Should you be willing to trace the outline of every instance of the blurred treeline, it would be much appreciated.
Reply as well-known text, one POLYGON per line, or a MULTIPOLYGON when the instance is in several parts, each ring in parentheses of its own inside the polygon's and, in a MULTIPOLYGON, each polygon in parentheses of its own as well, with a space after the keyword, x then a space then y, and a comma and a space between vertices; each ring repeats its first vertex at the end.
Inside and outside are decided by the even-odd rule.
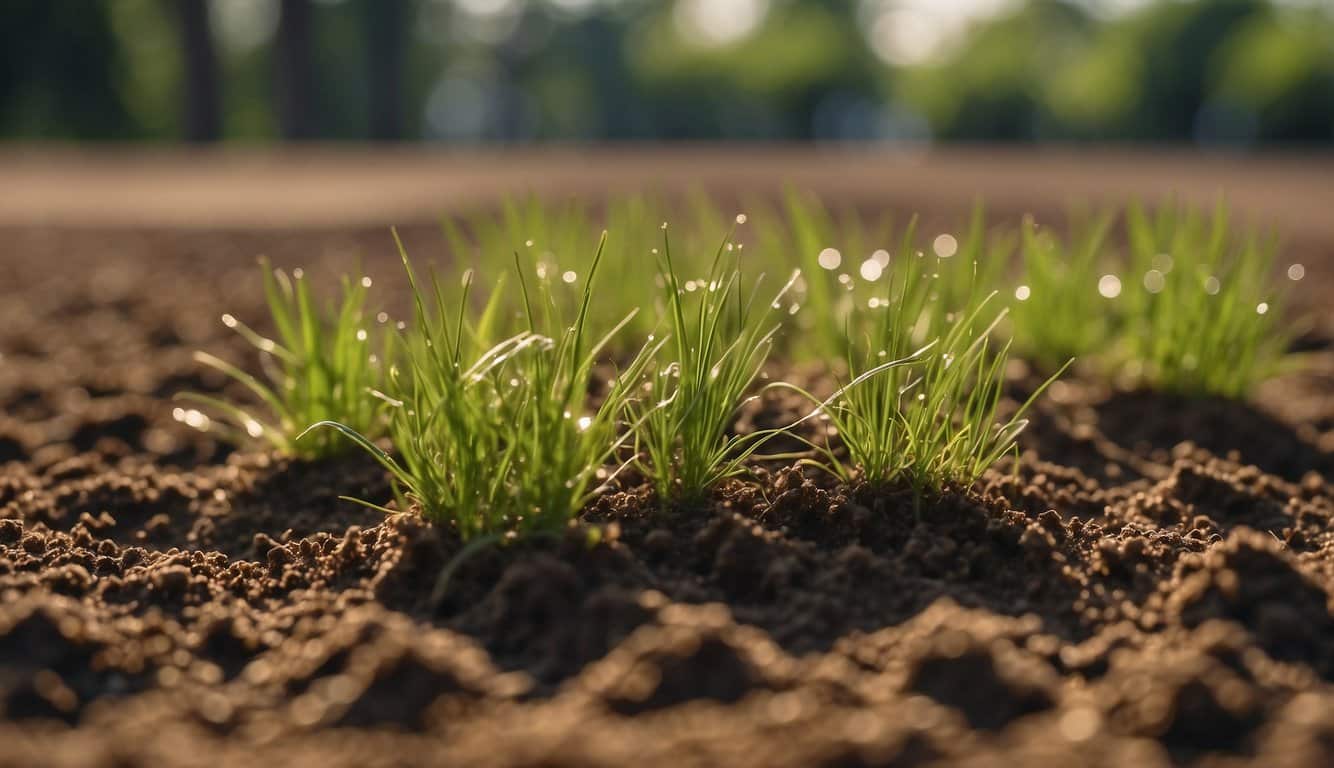
POLYGON ((927 51, 912 49, 923 37, 894 0, 11 0, 0 5, 0 137, 33 140, 270 140, 274 139, 479 141, 681 139, 1117 140, 1212 143, 1334 143, 1334 3, 1269 0, 1152 0, 1113 14, 1095 0, 1026 0, 956 27, 927 51))

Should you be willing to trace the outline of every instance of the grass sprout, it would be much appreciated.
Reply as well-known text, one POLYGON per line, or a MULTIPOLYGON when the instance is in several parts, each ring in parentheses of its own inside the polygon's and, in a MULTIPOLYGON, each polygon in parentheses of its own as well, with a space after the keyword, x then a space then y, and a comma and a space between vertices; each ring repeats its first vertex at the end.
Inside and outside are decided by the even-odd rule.
POLYGON ((1041 229, 1026 219, 1022 231, 1023 271, 1012 302, 1011 328, 1018 352, 1048 371, 1074 356, 1089 360, 1106 375, 1119 377, 1126 384, 1195 396, 1244 397, 1254 386, 1282 369, 1289 359, 1285 351, 1292 337, 1282 324, 1284 296, 1272 274, 1275 240, 1236 231, 1224 205, 1207 214, 1177 205, 1162 206, 1153 215, 1132 203, 1124 215, 1124 253, 1108 244, 1116 216, 1113 211, 1072 219, 1067 236, 1041 229))
POLYGON ((380 384, 386 349, 374 350, 365 310, 370 278, 343 278, 341 299, 322 308, 315 302, 303 272, 297 269, 290 276, 261 259, 265 294, 277 339, 265 337, 231 315, 223 315, 223 322, 259 350, 263 379, 205 351, 194 354, 197 361, 220 372, 247 388, 259 401, 258 406, 244 405, 197 393, 185 393, 179 396, 217 414, 213 419, 196 410, 177 409, 176 418, 239 444, 259 439, 285 454, 317 459, 345 451, 352 445, 331 432, 298 442, 295 438, 310 424, 335 418, 362 434, 377 438, 383 431, 383 403, 371 394, 380 384))
POLYGON ((1105 293, 1113 292, 1110 281, 1102 282, 1103 292, 1099 292, 1112 217, 1110 213, 1072 218, 1070 241, 1049 230, 1040 229, 1031 217, 1024 217, 1020 231, 1022 275, 1019 285, 1013 289, 1010 322, 1016 350, 1044 370, 1053 370, 1072 358, 1081 358, 1107 349, 1118 330, 1115 308, 1105 293))
POLYGON ((794 271, 789 279, 773 296, 761 295, 762 276, 743 294, 739 252, 730 245, 730 234, 716 250, 711 268, 701 280, 690 279, 683 285, 673 259, 670 239, 664 226, 659 261, 674 360, 659 369, 649 384, 659 401, 644 408, 636 446, 647 456, 643 466, 664 504, 670 499, 696 500, 722 480, 743 472, 743 462, 779 430, 763 430, 744 435, 728 435, 737 415, 768 356, 780 325, 777 316, 799 273, 794 271))
MULTIPOLYGON (((998 345, 991 340, 1006 310, 994 311, 994 293, 980 296, 976 277, 967 288, 955 286, 959 312, 941 312, 933 274, 924 272, 925 260, 914 255, 892 275, 885 300, 857 305, 848 329, 859 328, 860 339, 851 337, 844 343, 847 367, 857 385, 847 385, 823 408, 846 453, 843 457, 824 447, 825 466, 847 482, 857 479, 878 487, 902 484, 912 488, 915 497, 953 485, 971 485, 993 462, 1014 449, 1016 437, 1026 427, 1025 413, 1055 376, 1049 379, 1008 417, 1001 417, 1002 389, 1009 348, 1008 343, 998 345)), ((912 253, 913 227, 905 233, 899 252, 912 253)))
POLYGON ((1138 372, 1142 381, 1157 389, 1189 395, 1213 395, 1233 398, 1244 397, 1255 385, 1283 369, 1291 336, 1281 325, 1285 299, 1272 277, 1275 240, 1254 235, 1239 237, 1231 231, 1227 209, 1221 205, 1208 217, 1181 207, 1165 207, 1152 216, 1133 204, 1127 211, 1127 236, 1131 252, 1131 266, 1124 312, 1122 356, 1138 372))
POLYGON ((433 272, 428 285, 419 280, 399 245, 414 297, 415 322, 400 339, 402 365, 390 373, 386 398, 391 405, 389 435, 396 457, 348 425, 331 420, 313 426, 349 436, 393 475, 401 508, 415 507, 431 521, 453 525, 462 539, 490 539, 553 531, 565 526, 617 470, 605 469, 631 431, 622 423, 648 363, 660 344, 646 344, 610 383, 597 406, 589 405, 587 396, 597 362, 609 339, 634 317, 632 312, 607 334, 593 341, 586 330, 602 245, 588 268, 575 318, 566 326, 548 284, 540 282, 530 289, 518 256, 515 261, 528 328, 491 344, 505 296, 494 290, 481 311, 470 313, 468 297, 473 273, 465 273, 459 296, 452 298, 433 272))

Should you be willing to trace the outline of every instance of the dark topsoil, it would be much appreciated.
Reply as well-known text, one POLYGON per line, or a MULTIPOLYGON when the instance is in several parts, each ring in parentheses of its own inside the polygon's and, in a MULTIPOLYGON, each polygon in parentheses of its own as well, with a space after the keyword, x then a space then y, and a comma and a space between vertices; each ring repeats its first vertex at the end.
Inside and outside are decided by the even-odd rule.
MULTIPOLYGON (((1076 377, 1052 390, 1025 436, 1021 470, 992 472, 974 493, 952 493, 915 511, 908 497, 840 487, 814 474, 776 466, 720 491, 708 506, 663 515, 634 488, 602 498, 586 515, 606 532, 596 547, 579 534, 484 552, 461 567, 441 604, 430 604, 435 577, 458 544, 410 515, 381 516, 335 497, 388 498, 385 476, 360 455, 318 466, 229 450, 171 420, 173 392, 224 388, 189 359, 199 346, 241 361, 254 358, 216 322, 221 311, 262 319, 252 259, 259 251, 322 274, 362 251, 377 277, 395 272, 384 231, 283 235, 25 230, 4 232, 0 267, 0 765, 755 765, 1334 765, 1334 493, 1334 350, 1325 331, 1307 333, 1312 369, 1265 386, 1252 403, 1188 402, 1145 393, 1112 393, 1076 377)), ((420 259, 439 249, 430 227, 406 233, 420 259)), ((1312 268, 1306 297, 1328 296, 1312 268)))

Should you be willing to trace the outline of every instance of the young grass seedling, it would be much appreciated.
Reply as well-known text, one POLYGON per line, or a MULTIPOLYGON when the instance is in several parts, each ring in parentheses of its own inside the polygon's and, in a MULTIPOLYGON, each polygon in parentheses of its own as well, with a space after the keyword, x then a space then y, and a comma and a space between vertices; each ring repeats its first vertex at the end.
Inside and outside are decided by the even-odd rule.
POLYGON ((371 394, 380 385, 384 351, 373 352, 365 307, 370 278, 343 279, 341 301, 321 309, 315 302, 301 269, 290 276, 261 259, 266 298, 278 339, 264 337, 228 313, 222 320, 259 350, 265 381, 222 359, 201 351, 195 354, 196 361, 216 369, 253 392, 263 407, 237 404, 197 393, 184 393, 180 397, 212 410, 218 417, 210 419, 193 410, 177 409, 176 418, 208 430, 238 444, 251 440, 263 440, 281 453, 319 459, 345 450, 352 445, 332 432, 298 442, 295 437, 311 424, 334 418, 365 436, 378 437, 383 431, 383 403, 371 394))
POLYGON ((645 456, 644 469, 653 482, 662 504, 674 499, 696 501, 720 481, 741 473, 743 463, 776 431, 764 430, 746 435, 727 435, 746 394, 759 375, 780 325, 775 317, 798 275, 796 271, 776 295, 760 304, 761 277, 746 297, 742 293, 739 253, 728 237, 719 245, 706 278, 681 284, 664 223, 659 263, 675 360, 658 371, 651 385, 660 401, 645 408, 635 441, 645 456), (736 255, 736 266, 727 264, 727 255, 736 255))
POLYGON ((1157 389, 1191 395, 1212 395, 1235 398, 1244 397, 1256 385, 1282 368, 1290 336, 1281 324, 1284 297, 1272 280, 1274 242, 1253 236, 1238 238, 1230 231, 1228 212, 1221 205, 1211 217, 1167 207, 1151 218, 1136 204, 1127 211, 1127 231, 1131 252, 1131 267, 1125 299, 1124 336, 1121 351, 1147 384, 1157 389))
MULTIPOLYGON (((990 340, 1004 312, 999 312, 989 324, 981 321, 994 295, 978 296, 976 271, 966 283, 958 276, 947 281, 948 293, 944 295, 936 265, 912 247, 916 232, 910 224, 897 250, 907 256, 884 270, 888 285, 883 295, 855 303, 847 322, 847 339, 840 345, 845 351, 847 369, 858 385, 844 387, 824 409, 847 455, 843 457, 819 445, 827 460, 822 464, 848 483, 857 478, 874 486, 907 485, 919 501, 926 492, 938 492, 950 485, 970 485, 990 465, 1013 448, 1017 435, 1026 425, 1023 415, 1046 385, 1042 387, 1008 419, 999 418, 999 409, 1008 345, 996 349, 990 340)), ((980 242, 980 218, 976 218, 968 243, 980 242)))
POLYGON ((492 540, 557 530, 566 525, 613 474, 605 468, 628 435, 621 424, 656 346, 645 346, 613 381, 597 407, 587 405, 587 395, 598 357, 608 340, 630 317, 598 341, 587 336, 587 318, 602 247, 589 268, 575 319, 565 326, 547 280, 540 280, 531 292, 519 259, 515 258, 529 328, 493 344, 488 341, 497 323, 500 291, 493 292, 481 313, 470 314, 468 301, 471 273, 465 275, 461 297, 451 299, 433 274, 428 294, 399 245, 414 297, 415 321, 401 341, 403 364, 389 375, 390 437, 398 456, 394 457, 345 424, 329 421, 316 425, 347 435, 393 474, 401 508, 415 508, 432 521, 453 525, 463 540, 492 540))
POLYGON ((1120 329, 1112 301, 1119 284, 1103 278, 1106 240, 1112 221, 1110 212, 1091 217, 1074 219, 1071 224, 1072 234, 1069 244, 1056 233, 1038 228, 1031 217, 1025 217, 1021 231, 1022 276, 1020 284, 1014 288, 1009 319, 1017 349, 1028 359, 1047 371, 1053 370, 1072 358, 1082 358, 1106 351, 1120 329))

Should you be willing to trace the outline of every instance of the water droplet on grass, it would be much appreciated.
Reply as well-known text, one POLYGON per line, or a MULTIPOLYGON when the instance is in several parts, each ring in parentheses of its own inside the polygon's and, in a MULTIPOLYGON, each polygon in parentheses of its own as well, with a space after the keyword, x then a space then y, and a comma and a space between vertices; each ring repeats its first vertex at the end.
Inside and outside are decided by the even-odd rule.
POLYGON ((736 214, 735 220, 737 224, 744 224, 747 220, 747 216, 743 213, 736 214))
POLYGON ((1165 276, 1163 272, 1157 269, 1152 269, 1145 273, 1143 280, 1143 284, 1146 290, 1151 293, 1156 294, 1162 291, 1165 287, 1165 276))
POLYGON ((873 282, 879 279, 882 275, 884 267, 873 255, 872 258, 868 259, 862 263, 859 270, 861 277, 865 280, 873 282))
POLYGON ((1203 286, 1206 293, 1210 295, 1217 295, 1221 288, 1221 284, 1217 277, 1210 275, 1204 281, 1203 286))
POLYGON ((884 249, 878 249, 871 254, 871 258, 881 265, 882 268, 888 266, 891 258, 890 253, 884 249))
POLYGON ((1111 274, 1106 274, 1099 279, 1098 286, 1098 292, 1105 298, 1112 299, 1117 297, 1121 294, 1122 287, 1120 279, 1116 276, 1111 274))
POLYGON ((1031 289, 1026 285, 1020 285, 1015 289, 1014 294, 1015 298, 1019 301, 1025 301, 1029 299, 1031 295, 1031 289))
POLYGON ((934 239, 933 244, 933 249, 937 256, 941 258, 949 258, 955 255, 958 250, 958 243, 956 238, 949 234, 941 234, 934 239))
POLYGON ((841 254, 837 249, 831 248, 825 248, 818 253, 817 260, 818 264, 823 268, 831 271, 838 268, 841 263, 841 254))
POLYGON ((1269 309, 1269 306, 1267 302, 1262 302, 1257 305, 1256 310, 1257 314, 1263 315, 1267 313, 1269 309))
POLYGON ((359 329, 356 334, 357 341, 366 341, 368 337, 367 332, 363 329, 359 329))
POLYGON ((1299 263, 1294 263, 1287 268, 1287 278, 1293 281, 1299 281, 1303 279, 1305 275, 1305 269, 1303 264, 1299 263))
POLYGON ((372 278, 368 276, 363 276, 360 281, 362 286, 366 288, 370 288, 373 284, 372 278))
POLYGON ((570 284, 574 283, 577 279, 577 275, 575 271, 571 270, 567 270, 562 274, 562 278, 563 282, 570 284))

